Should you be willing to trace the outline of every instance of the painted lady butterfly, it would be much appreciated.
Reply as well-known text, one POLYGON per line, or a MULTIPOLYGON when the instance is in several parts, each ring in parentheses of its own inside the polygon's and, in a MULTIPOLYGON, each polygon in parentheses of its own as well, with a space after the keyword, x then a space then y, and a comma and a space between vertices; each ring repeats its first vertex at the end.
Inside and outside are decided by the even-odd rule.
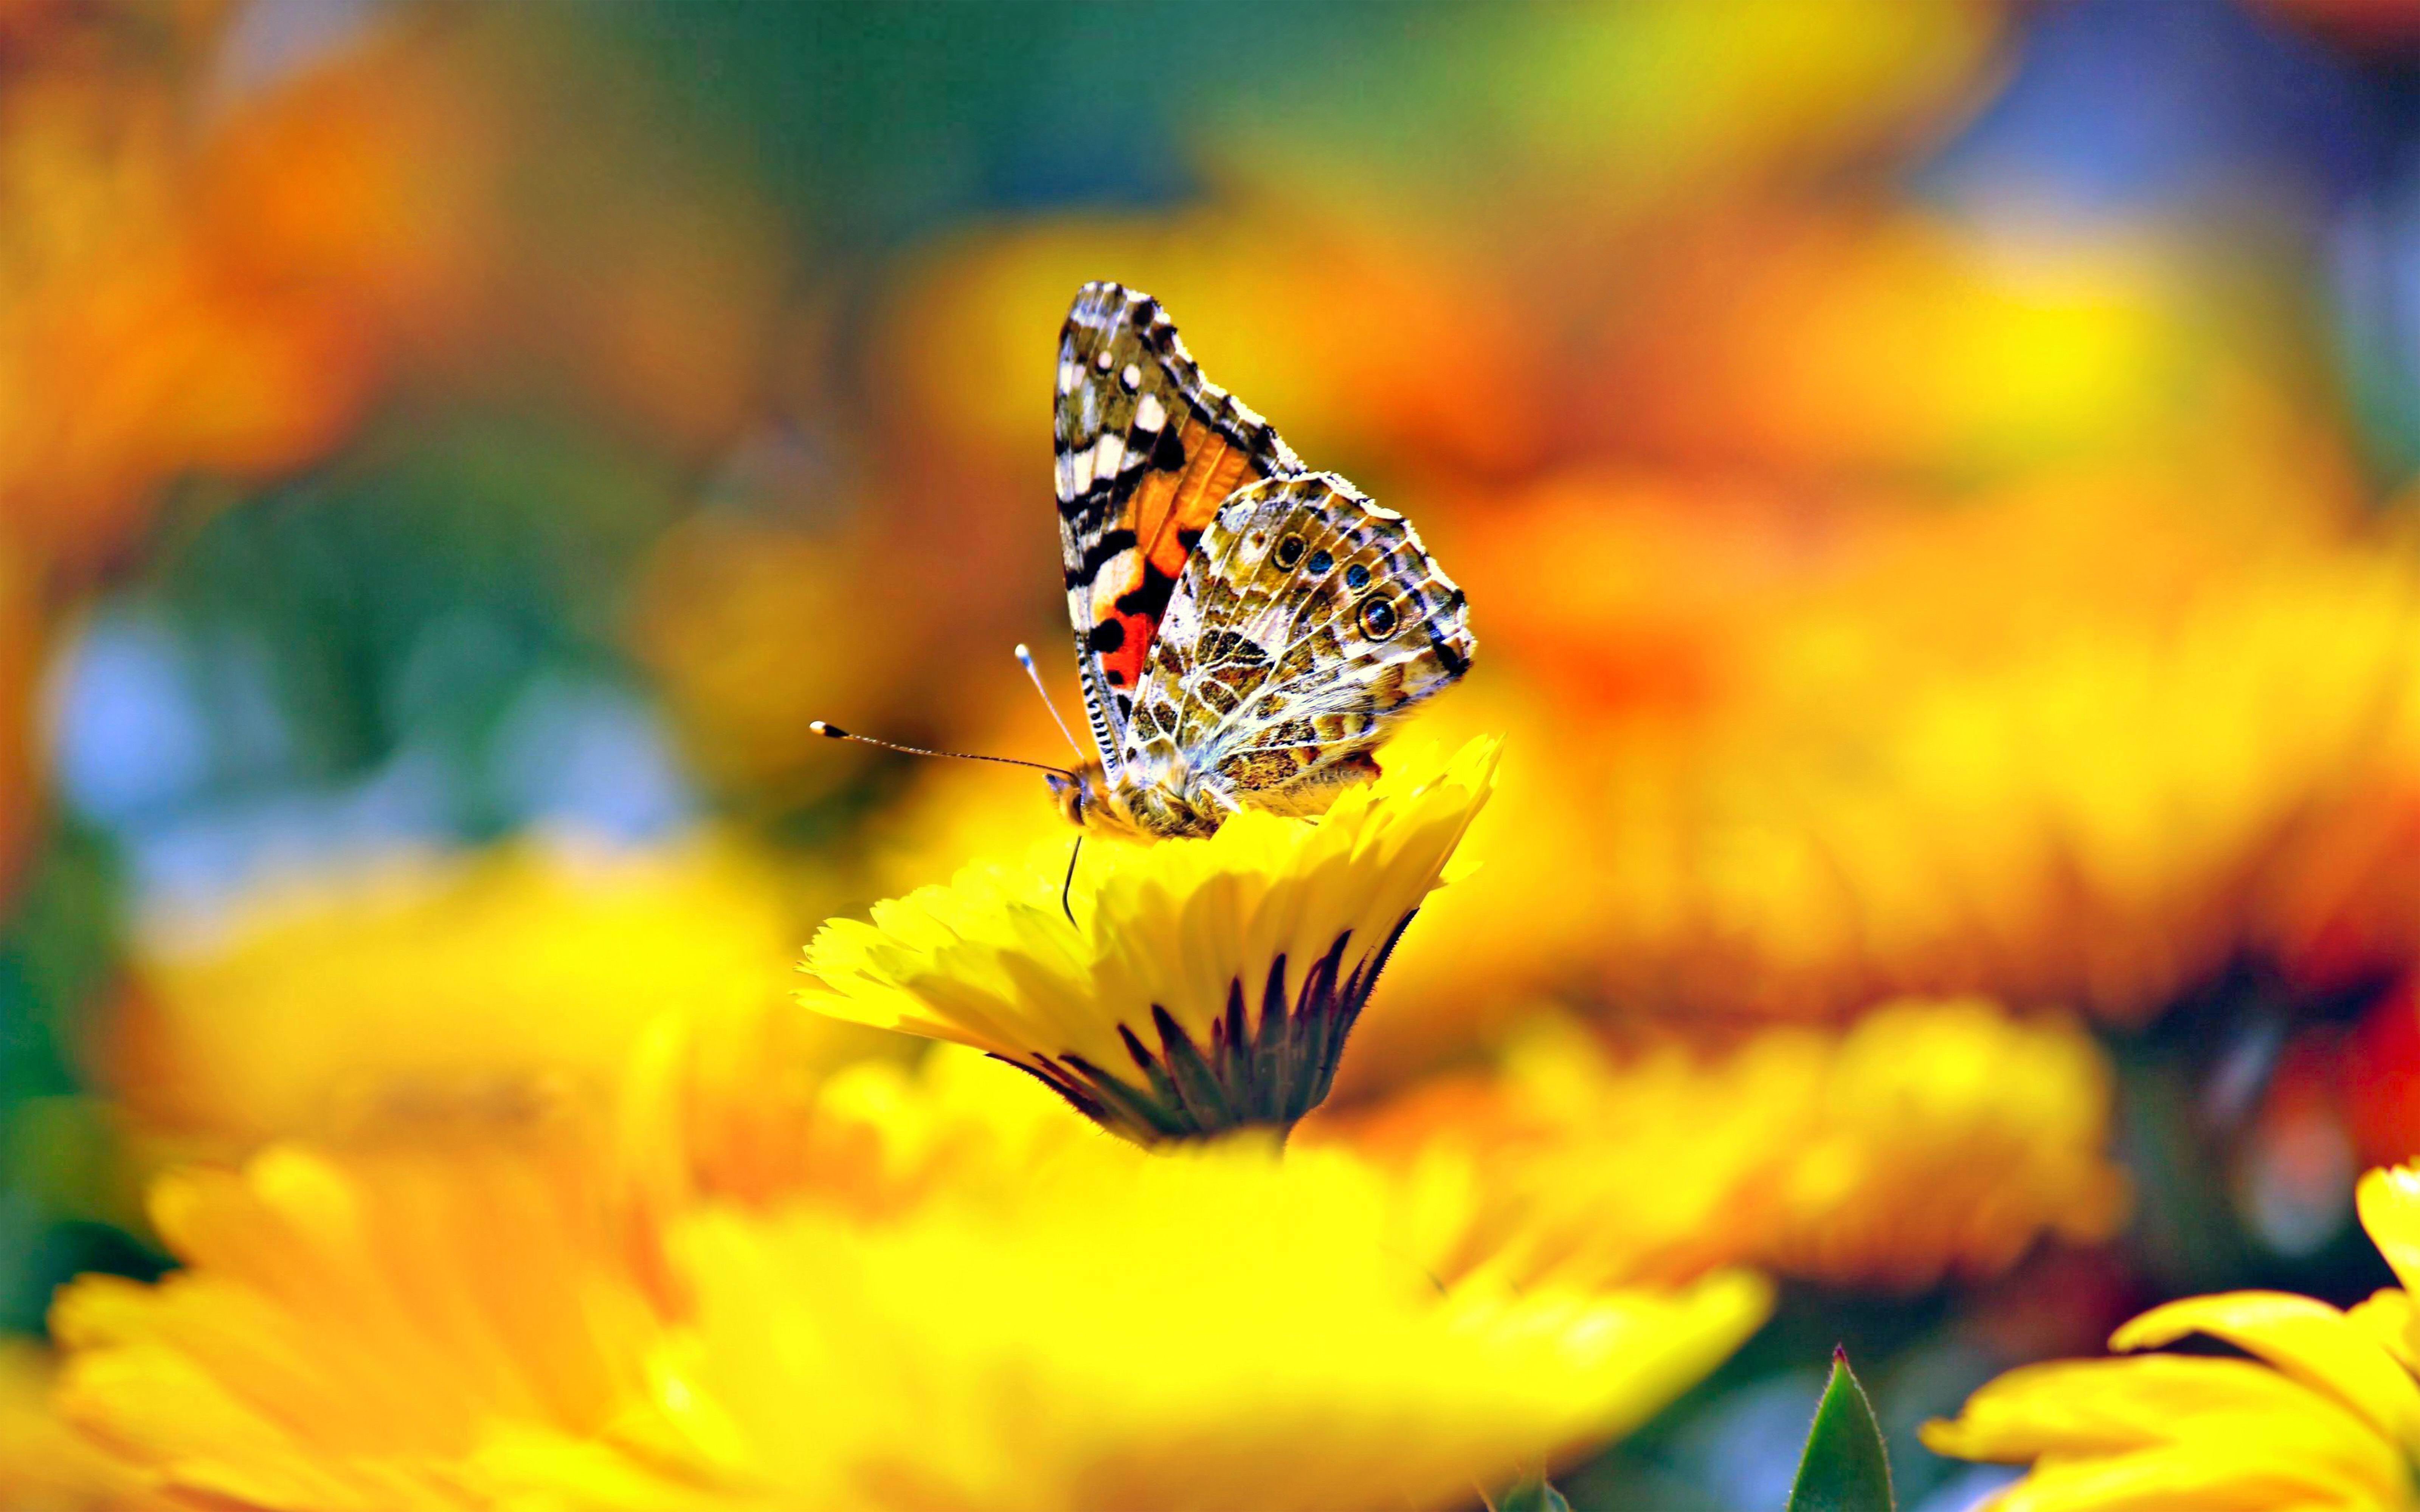
POLYGON ((1411 525, 1333 473, 1309 471, 1263 418, 1204 378, 1156 301, 1111 282, 1081 288, 1062 332, 1056 393, 1057 491, 1065 580, 1087 710, 1100 760, 1049 779, 1063 811, 1077 825, 1156 838, 1207 835, 1244 806, 1305 816, 1325 810, 1343 787, 1377 774, 1371 752, 1404 711, 1464 675, 1475 648, 1463 592, 1435 566, 1411 525))

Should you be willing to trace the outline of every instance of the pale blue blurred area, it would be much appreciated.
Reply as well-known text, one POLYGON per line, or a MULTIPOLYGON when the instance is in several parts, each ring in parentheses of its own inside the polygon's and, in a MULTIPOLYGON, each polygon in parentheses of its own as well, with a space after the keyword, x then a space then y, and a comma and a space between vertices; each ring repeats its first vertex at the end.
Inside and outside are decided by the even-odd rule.
POLYGON ((2274 218, 2304 214, 2357 194, 2381 172, 2394 151, 2389 105, 2348 56, 2309 34, 2222 0, 2087 0, 2041 8, 2023 33, 2009 82, 1917 176, 1921 190, 1970 209, 1993 200, 2070 216, 2145 216, 2231 209, 2274 218))
POLYGON ((1985 1502, 2021 1478, 2018 1468, 1994 1465, 1974 1465, 1958 1470, 1918 1500, 1903 1503, 1902 1512, 1976 1512, 1985 1502))
POLYGON ((2414 158, 2416 101, 2404 66, 2359 55, 2317 33, 2232 0, 2086 0, 2034 11, 2017 41, 2006 83, 1910 177, 1919 196, 1977 224, 2015 236, 2102 235, 2113 221, 2181 233, 2196 256, 2276 266, 2318 297, 2307 313, 2381 486, 2391 487, 2420 470, 2420 164, 2414 158))
POLYGON ((443 720, 448 687, 463 686, 467 663, 502 660, 471 615, 439 620, 425 636, 396 689, 404 744, 373 767, 346 780, 326 781, 300 767, 264 662, 234 636, 181 637, 157 615, 124 603, 97 612, 58 660, 52 741, 61 796, 70 810, 120 843, 144 901, 206 903, 270 872, 323 865, 394 846, 444 846, 492 838, 492 830, 546 827, 633 844, 661 838, 690 825, 700 808, 659 720, 635 694, 598 676, 547 671, 525 679, 500 717, 472 745, 411 731, 443 720))
POLYGON ((1719 1505, 1741 1512, 1786 1505, 1808 1427, 1826 1383, 1826 1370, 1809 1366, 1773 1373, 1716 1401, 1678 1437, 1676 1458, 1719 1505))
POLYGON ((64 658, 54 704, 54 773, 63 796, 82 813, 112 830, 139 829, 147 818, 193 802, 210 779, 209 725, 185 665, 185 647, 156 619, 106 612, 93 616, 64 658))
POLYGON ((494 736, 489 761, 491 788, 521 824, 572 829, 635 843, 668 835, 690 823, 697 808, 662 726, 647 709, 629 694, 604 682, 549 675, 534 681, 507 710, 494 736))

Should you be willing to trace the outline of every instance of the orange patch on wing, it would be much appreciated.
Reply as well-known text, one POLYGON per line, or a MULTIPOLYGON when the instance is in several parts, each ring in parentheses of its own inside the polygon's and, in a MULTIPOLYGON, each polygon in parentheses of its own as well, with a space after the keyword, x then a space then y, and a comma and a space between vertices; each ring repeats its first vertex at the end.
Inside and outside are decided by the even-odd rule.
POLYGON ((1202 531, 1226 497, 1260 472, 1249 453, 1231 444, 1216 431, 1188 417, 1178 433, 1186 459, 1178 471, 1148 471, 1138 487, 1134 503, 1137 534, 1142 545, 1141 555, 1172 577, 1180 574, 1188 548, 1178 543, 1179 532, 1202 531))
POLYGON ((1164 584, 1170 593, 1180 580, 1194 542, 1228 496, 1264 473, 1250 454, 1189 416, 1177 433, 1184 449, 1185 463, 1176 471, 1149 470, 1139 483, 1130 506, 1140 547, 1136 575, 1119 585, 1118 609, 1110 616, 1124 625, 1125 637, 1118 648, 1102 656, 1101 666, 1113 686, 1129 688, 1138 685, 1168 601, 1164 594, 1145 590, 1164 584))

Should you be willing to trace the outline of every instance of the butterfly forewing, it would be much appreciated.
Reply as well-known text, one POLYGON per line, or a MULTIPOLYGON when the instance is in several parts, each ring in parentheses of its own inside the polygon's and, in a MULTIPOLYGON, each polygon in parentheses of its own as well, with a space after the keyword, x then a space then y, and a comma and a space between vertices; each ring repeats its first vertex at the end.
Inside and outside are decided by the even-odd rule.
POLYGON ((1107 775, 1115 782, 1127 761, 1134 700, 1159 629, 1193 550, 1223 501, 1259 480, 1297 476, 1303 467, 1266 422, 1204 378, 1155 300, 1113 283, 1093 283, 1080 289, 1062 333, 1056 399, 1057 488, 1066 589, 1089 716, 1107 775))
POLYGON ((1462 676, 1475 649, 1463 592, 1437 568, 1410 524, 1331 473, 1266 481, 1239 492, 1214 515, 1175 595, 1139 689, 1132 735, 1139 768, 1184 770, 1232 804, 1310 813, 1325 807, 1338 784, 1369 775, 1372 751, 1401 714, 1462 676))

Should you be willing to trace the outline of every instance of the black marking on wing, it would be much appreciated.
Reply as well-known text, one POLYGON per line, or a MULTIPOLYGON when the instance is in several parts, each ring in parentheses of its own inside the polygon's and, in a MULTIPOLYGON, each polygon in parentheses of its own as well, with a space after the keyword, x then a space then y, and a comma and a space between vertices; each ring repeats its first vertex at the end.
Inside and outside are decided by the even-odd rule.
POLYGON ((1071 589, 1089 585, 1097 575, 1101 567, 1119 553, 1136 546, 1139 538, 1132 530, 1118 529, 1106 532, 1087 546, 1078 565, 1066 574, 1066 584, 1071 589))

